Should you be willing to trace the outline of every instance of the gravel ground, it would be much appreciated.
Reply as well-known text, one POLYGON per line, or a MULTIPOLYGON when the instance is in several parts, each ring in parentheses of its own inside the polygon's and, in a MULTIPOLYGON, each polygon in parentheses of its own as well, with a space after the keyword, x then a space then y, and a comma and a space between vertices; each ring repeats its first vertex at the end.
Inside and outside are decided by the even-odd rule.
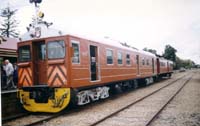
POLYGON ((72 114, 57 118, 50 121, 42 124, 42 125, 51 126, 86 126, 100 119, 106 115, 107 115, 132 102, 137 100, 155 90, 165 85, 169 82, 174 80, 174 78, 178 78, 187 73, 181 73, 173 76, 172 79, 170 79, 166 81, 158 83, 155 84, 145 88, 138 89, 134 91, 128 93, 122 94, 117 98, 111 98, 99 103, 93 103, 84 107, 76 112, 72 113, 72 114))
POLYGON ((161 113, 157 119, 150 125, 153 126, 200 126, 200 70, 199 70, 192 79, 183 89, 174 99, 161 113))
POLYGON ((183 84, 186 80, 185 78, 184 78, 171 85, 170 86, 165 88, 160 91, 141 101, 119 113, 115 116, 106 120, 97 126, 144 126, 158 111, 175 93, 183 84))
POLYGON ((22 118, 11 121, 4 124, 2 125, 5 126, 23 126, 37 121, 41 120, 41 119, 49 117, 47 114, 40 114, 38 115, 27 115, 26 117, 22 117, 22 118))

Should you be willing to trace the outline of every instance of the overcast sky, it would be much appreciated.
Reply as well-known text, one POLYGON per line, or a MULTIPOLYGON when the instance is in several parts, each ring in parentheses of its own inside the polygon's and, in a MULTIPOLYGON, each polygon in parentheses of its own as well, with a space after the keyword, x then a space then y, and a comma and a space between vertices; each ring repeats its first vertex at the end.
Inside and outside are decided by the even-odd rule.
MULTIPOLYGON (((52 27, 67 32, 77 33, 89 36, 107 36, 112 39, 126 42, 135 47, 141 49, 145 47, 155 49, 161 55, 164 51, 165 45, 169 44, 175 48, 178 56, 184 59, 190 59, 200 64, 200 0, 43 0, 40 6, 41 9, 45 14, 44 20, 55 23, 52 27)), ((17 8, 18 10, 16 17, 20 22, 19 27, 21 35, 26 31, 26 27, 31 21, 31 19, 34 14, 34 5, 29 4, 29 0, 1 0, 0 9, 6 6, 9 4, 13 8, 17 8)))

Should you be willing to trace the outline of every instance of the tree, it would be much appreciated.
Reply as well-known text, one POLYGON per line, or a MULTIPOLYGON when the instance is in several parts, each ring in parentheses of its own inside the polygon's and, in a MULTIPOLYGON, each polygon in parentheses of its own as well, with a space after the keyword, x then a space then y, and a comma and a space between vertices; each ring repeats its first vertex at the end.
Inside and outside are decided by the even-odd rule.
POLYGON ((17 10, 15 9, 16 10, 11 10, 10 7, 5 7, 7 8, 2 9, 0 13, 0 16, 4 18, 3 23, 1 23, 0 34, 5 37, 13 37, 17 38, 19 36, 19 32, 16 30, 18 23, 14 18, 14 14, 15 15, 17 10))
POLYGON ((157 52, 155 49, 149 49, 146 47, 142 50, 155 54, 156 56, 157 52))
POLYGON ((186 60, 182 59, 177 56, 176 59, 176 65, 175 69, 185 68, 189 69, 195 67, 195 65, 196 65, 194 61, 188 59, 186 60))
POLYGON ((163 55, 163 57, 174 62, 176 62, 176 54, 177 50, 171 46, 170 45, 166 45, 165 47, 165 51, 163 55))

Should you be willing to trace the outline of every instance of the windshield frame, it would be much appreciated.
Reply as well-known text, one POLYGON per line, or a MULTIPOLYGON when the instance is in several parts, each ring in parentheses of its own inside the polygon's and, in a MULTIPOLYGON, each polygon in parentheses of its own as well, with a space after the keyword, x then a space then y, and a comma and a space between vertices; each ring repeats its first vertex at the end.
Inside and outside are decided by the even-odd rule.
POLYGON ((61 39, 57 40, 51 40, 47 41, 46 45, 47 43, 46 48, 47 48, 46 53, 47 53, 46 56, 47 54, 47 59, 50 60, 63 59, 66 57, 66 51, 67 53, 65 40, 61 39), (51 46, 49 45, 56 42, 62 42, 63 45, 60 45, 64 47, 62 47, 64 52, 59 52, 62 53, 62 56, 58 57, 49 57, 50 51, 49 47, 51 46))
POLYGON ((31 53, 31 45, 27 44, 29 45, 23 45, 19 46, 17 52, 18 50, 18 62, 30 62, 32 58, 31 53), (29 57, 27 59, 23 60, 21 59, 23 59, 22 56, 23 56, 22 53, 22 48, 26 48, 25 47, 30 49, 28 49, 29 53, 28 51, 29 55, 29 57))

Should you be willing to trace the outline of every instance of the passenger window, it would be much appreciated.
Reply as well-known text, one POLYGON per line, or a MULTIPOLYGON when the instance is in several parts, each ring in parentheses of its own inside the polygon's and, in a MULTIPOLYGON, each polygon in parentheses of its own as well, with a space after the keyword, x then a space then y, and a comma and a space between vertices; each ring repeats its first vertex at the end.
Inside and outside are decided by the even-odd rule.
POLYGON ((118 64, 123 64, 123 57, 122 52, 118 52, 118 64))
POLYGON ((80 55, 79 52, 80 54, 79 49, 79 43, 74 41, 72 43, 73 52, 72 63, 80 63, 80 55))
POLYGON ((143 57, 142 61, 142 65, 145 65, 145 59, 143 57))
POLYGON ((64 58, 65 56, 65 45, 64 41, 60 40, 58 41, 54 41, 48 42, 48 59, 53 59, 64 58))
POLYGON ((107 62, 107 64, 113 64, 113 51, 111 50, 106 50, 107 62))
POLYGON ((165 67, 165 63, 164 62, 160 62, 160 66, 161 66, 165 67))
POLYGON ((149 60, 147 58, 146 63, 146 65, 149 65, 149 60))
POLYGON ((166 65, 164 62, 163 64, 164 68, 166 65))
POLYGON ((126 57, 126 64, 129 65, 130 65, 130 54, 127 54, 126 57))

